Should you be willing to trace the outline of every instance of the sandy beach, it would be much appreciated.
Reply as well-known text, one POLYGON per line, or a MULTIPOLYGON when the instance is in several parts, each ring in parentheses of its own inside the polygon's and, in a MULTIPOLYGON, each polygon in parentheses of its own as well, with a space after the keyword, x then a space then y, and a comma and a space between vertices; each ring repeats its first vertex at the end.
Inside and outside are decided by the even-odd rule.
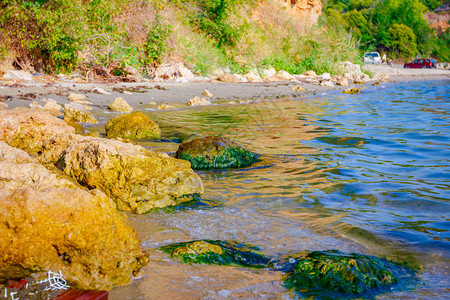
MULTIPOLYGON (((36 80, 24 82, 15 82, 0 80, 0 100, 7 104, 8 108, 21 107, 27 107, 34 101, 42 104, 41 100, 49 98, 63 105, 70 102, 67 97, 70 93, 77 93, 86 95, 88 101, 92 102, 91 106, 98 109, 104 109, 117 97, 122 97, 133 107, 150 104, 156 107, 163 103, 179 104, 177 108, 185 107, 188 100, 196 96, 201 97, 204 90, 209 91, 214 95, 208 99, 213 103, 223 101, 235 101, 249 99, 269 99, 289 97, 298 97, 309 94, 326 92, 333 89, 338 90, 343 90, 349 87, 339 86, 327 87, 316 84, 297 81, 287 81, 252 83, 225 83, 212 80, 208 82, 199 82, 179 83, 171 81, 145 81, 137 83, 108 83, 102 82, 78 83, 72 80, 57 80, 51 79, 47 76, 36 76, 36 80), (293 86, 301 86, 306 91, 298 92, 293 90, 293 86), (94 88, 102 88, 107 94, 95 93, 94 88)), ((389 76, 389 81, 426 80, 450 79, 450 70, 434 69, 404 69, 399 66, 392 67, 384 65, 368 65, 364 67, 374 74, 385 74, 389 76)), ((350 86, 359 88, 364 85, 349 84, 350 86)), ((377 81, 369 81, 365 84, 372 84, 377 81)))

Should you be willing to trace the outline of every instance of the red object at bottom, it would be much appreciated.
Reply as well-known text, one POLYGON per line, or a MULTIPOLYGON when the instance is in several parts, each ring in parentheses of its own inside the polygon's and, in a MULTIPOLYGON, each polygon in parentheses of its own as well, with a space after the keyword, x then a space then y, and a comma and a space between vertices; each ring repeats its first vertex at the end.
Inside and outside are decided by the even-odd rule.
POLYGON ((27 284, 27 280, 23 279, 19 280, 21 281, 11 280, 8 283, 8 288, 11 289, 16 288, 20 290, 27 284))
POLYGON ((57 296, 52 300, 107 300, 108 298, 108 292, 106 291, 83 290, 72 289, 70 288, 57 296))

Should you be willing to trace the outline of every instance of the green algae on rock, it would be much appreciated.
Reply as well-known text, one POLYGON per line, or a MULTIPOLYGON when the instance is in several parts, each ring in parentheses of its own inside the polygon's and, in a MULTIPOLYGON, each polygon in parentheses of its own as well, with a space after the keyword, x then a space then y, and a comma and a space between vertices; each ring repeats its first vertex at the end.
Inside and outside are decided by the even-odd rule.
POLYGON ((226 138, 218 136, 208 136, 206 137, 200 138, 181 144, 176 152, 175 157, 189 161, 193 169, 200 170, 205 170, 229 168, 233 168, 246 167, 256 162, 260 155, 247 150, 241 147, 237 144, 226 138))
POLYGON ((305 296, 314 295, 318 296, 330 293, 337 293, 354 295, 358 295, 368 291, 392 285, 398 282, 397 274, 401 272, 404 266, 400 264, 372 256, 353 253, 345 253, 335 250, 327 251, 314 251, 299 259, 293 270, 285 276, 285 285, 289 288, 294 288, 305 296))
POLYGON ((157 123, 152 120, 146 115, 139 111, 134 111, 136 112, 124 114, 113 118, 105 125, 106 135, 109 138, 118 138, 133 139, 137 140, 142 139, 151 139, 160 138, 161 134, 160 128, 157 123))
POLYGON ((270 265, 271 259, 260 252, 258 247, 243 243, 214 240, 199 240, 197 241, 185 242, 167 245, 159 248, 164 252, 183 263, 227 265, 261 268, 267 267, 270 265))

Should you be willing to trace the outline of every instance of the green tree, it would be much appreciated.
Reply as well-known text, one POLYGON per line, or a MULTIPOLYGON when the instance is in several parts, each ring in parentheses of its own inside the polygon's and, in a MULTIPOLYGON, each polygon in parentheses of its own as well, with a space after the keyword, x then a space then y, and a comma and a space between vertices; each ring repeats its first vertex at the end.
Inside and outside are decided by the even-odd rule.
POLYGON ((389 30, 390 40, 389 45, 393 52, 396 53, 400 57, 407 59, 413 57, 417 52, 416 36, 412 30, 407 26, 403 24, 393 24, 389 30))

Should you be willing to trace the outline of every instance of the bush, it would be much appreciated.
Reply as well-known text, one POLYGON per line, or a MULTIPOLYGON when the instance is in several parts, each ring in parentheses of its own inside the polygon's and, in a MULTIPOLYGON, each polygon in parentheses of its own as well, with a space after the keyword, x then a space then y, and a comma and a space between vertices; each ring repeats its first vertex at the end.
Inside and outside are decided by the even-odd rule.
POLYGON ((398 57, 402 57, 403 58, 408 59, 414 56, 417 52, 416 36, 412 30, 407 26, 403 24, 393 24, 389 30, 390 38, 388 45, 391 49, 392 52, 396 53, 398 57))
POLYGON ((160 63, 164 56, 167 50, 167 46, 166 42, 167 38, 171 35, 172 30, 171 26, 165 25, 163 24, 160 16, 156 14, 155 20, 148 32, 146 41, 144 43, 144 51, 146 55, 144 59, 144 64, 155 64, 160 63))

